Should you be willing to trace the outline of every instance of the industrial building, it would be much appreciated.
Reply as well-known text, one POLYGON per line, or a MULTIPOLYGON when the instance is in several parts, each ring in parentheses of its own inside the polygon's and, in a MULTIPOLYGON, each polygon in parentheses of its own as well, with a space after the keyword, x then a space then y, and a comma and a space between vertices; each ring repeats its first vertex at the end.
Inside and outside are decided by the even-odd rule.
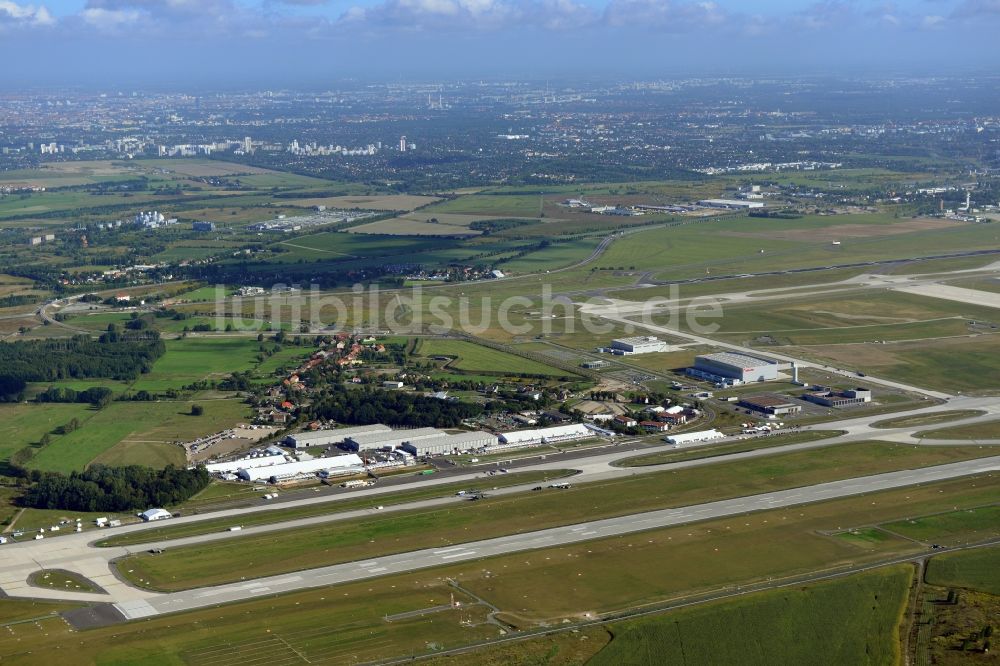
POLYGON ((310 447, 338 445, 343 443, 351 437, 377 433, 391 432, 388 426, 380 424, 369 425, 346 428, 309 431, 298 433, 285 437, 283 444, 292 448, 298 449, 310 447))
POLYGON ((581 367, 585 369, 590 369, 595 370, 604 369, 610 367, 610 362, 603 360, 592 360, 581 363, 581 367))
POLYGON ((616 354, 623 355, 640 354, 664 351, 667 347, 667 343, 654 336, 639 336, 611 340, 611 351, 616 354))
POLYGON ((666 437, 664 440, 671 444, 678 445, 703 442, 724 438, 725 434, 713 429, 711 430, 677 434, 666 437))
POLYGON ((373 449, 389 448, 390 449, 398 447, 405 443, 418 441, 424 439, 446 435, 444 431, 434 428, 426 427, 407 430, 399 430, 356 435, 347 439, 344 444, 344 448, 355 451, 373 449))
POLYGON ((755 209, 764 208, 765 204, 760 201, 753 201, 726 199, 708 199, 697 201, 698 205, 704 207, 728 209, 755 209))
POLYGON ((803 394, 802 398, 807 401, 829 407, 840 407, 871 402, 872 398, 872 393, 870 389, 858 387, 857 388, 838 391, 824 389, 811 391, 803 394))
POLYGON ((497 446, 499 441, 497 436, 482 431, 455 433, 403 442, 399 448, 415 456, 442 455, 471 450, 477 450, 497 446))
POLYGON ((509 446, 528 446, 546 443, 555 443, 592 437, 596 434, 592 429, 582 424, 570 424, 545 428, 507 432, 499 434, 499 444, 509 446))
POLYGON ((251 455, 250 457, 223 462, 210 463, 203 465, 210 474, 233 474, 242 468, 266 467, 285 462, 286 458, 284 454, 280 453, 264 453, 257 455, 251 455))
POLYGON ((785 396, 776 394, 759 394, 761 395, 747 396, 741 399, 738 404, 741 406, 760 413, 770 415, 780 415, 793 414, 801 412, 802 406, 794 402, 789 398, 785 396))
POLYGON ((723 352, 696 356, 695 365, 687 370, 687 374, 697 378, 708 380, 718 384, 729 385, 738 385, 751 382, 772 381, 778 378, 778 362, 772 359, 739 352, 723 352))
POLYGON ((364 471, 364 464, 361 458, 355 454, 349 454, 338 456, 312 459, 303 461, 290 462, 264 467, 241 469, 237 473, 240 478, 246 481, 272 480, 276 481, 314 474, 325 470, 336 471, 342 473, 360 472, 364 471))

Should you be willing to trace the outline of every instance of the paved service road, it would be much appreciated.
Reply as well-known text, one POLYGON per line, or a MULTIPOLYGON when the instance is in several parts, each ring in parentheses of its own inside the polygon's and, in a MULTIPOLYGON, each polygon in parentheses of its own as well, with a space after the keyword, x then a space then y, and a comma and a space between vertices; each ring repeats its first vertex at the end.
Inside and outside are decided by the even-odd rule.
POLYGON ((528 550, 551 547, 747 513, 845 497, 992 471, 1000 471, 1000 456, 914 470, 906 470, 678 508, 655 511, 438 548, 428 549, 308 570, 296 573, 255 579, 251 581, 159 595, 117 603, 116 608, 129 620, 153 615, 195 609, 210 605, 239 601, 254 597, 359 580, 528 550))

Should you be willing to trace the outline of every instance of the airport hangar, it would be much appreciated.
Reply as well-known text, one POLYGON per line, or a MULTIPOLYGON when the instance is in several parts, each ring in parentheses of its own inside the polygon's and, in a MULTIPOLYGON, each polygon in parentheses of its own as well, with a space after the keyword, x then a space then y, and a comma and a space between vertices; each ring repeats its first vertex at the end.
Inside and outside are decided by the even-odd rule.
POLYGON ((688 374, 695 377, 721 383, 737 385, 751 382, 772 381, 778 379, 778 371, 779 363, 772 359, 739 352, 723 352, 696 356, 694 367, 686 369, 688 374))

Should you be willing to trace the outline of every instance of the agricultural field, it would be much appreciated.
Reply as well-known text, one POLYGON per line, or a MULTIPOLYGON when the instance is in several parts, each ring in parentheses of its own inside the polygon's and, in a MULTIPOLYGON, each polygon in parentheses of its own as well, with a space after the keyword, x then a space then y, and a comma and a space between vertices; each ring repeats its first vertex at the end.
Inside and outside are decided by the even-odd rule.
POLYGON ((929 584, 947 587, 959 587, 988 593, 994 595, 1000 595, 1000 548, 990 547, 954 553, 943 554, 930 559, 925 577, 929 584))
POLYGON ((542 207, 542 200, 541 196, 524 194, 510 195, 473 194, 438 203, 425 209, 426 213, 433 215, 440 213, 459 214, 482 216, 489 218, 538 218, 542 207))
POLYGON ((260 345, 254 338, 210 336, 200 337, 190 336, 185 338, 166 340, 167 352, 154 364, 150 373, 142 376, 130 387, 135 390, 161 391, 172 388, 176 389, 197 381, 224 378, 235 372, 251 370, 257 363, 260 345))
POLYGON ((614 638, 587 663, 596 666, 611 666, 621 664, 713 664, 734 663, 767 666, 779 663, 812 663, 822 654, 821 662, 835 664, 896 664, 899 659, 899 628, 913 573, 909 566, 895 566, 842 579, 800 587, 762 592, 739 598, 666 613, 649 618, 612 624, 608 629, 614 638))
POLYGON ((480 235, 481 232, 468 228, 471 223, 487 219, 478 216, 454 214, 433 214, 422 211, 407 214, 394 218, 351 227, 347 232, 358 234, 369 234, 395 236, 438 236, 459 237, 480 235))
POLYGON ((894 470, 911 468, 991 455, 977 447, 933 448, 881 443, 858 443, 770 456, 765 458, 712 465, 578 485, 568 491, 517 494, 453 507, 412 511, 361 520, 347 520, 314 527, 308 534, 277 532, 177 548, 153 557, 140 554, 121 561, 118 571, 133 582, 160 590, 176 590, 231 581, 252 565, 259 576, 269 575, 386 554, 498 536, 511 533, 662 508, 667 508, 894 470))

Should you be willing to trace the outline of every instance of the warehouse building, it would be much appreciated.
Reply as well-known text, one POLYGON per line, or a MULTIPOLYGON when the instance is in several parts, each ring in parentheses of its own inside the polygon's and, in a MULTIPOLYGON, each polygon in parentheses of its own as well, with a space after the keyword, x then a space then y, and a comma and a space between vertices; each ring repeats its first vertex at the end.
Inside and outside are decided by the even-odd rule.
POLYGON ((498 446, 498 437, 490 433, 481 431, 455 433, 403 442, 399 448, 415 456, 444 455, 463 451, 476 450, 498 446))
POLYGON ((268 454, 256 455, 245 458, 222 462, 210 463, 203 465, 210 474, 235 474, 239 469, 244 468, 266 467, 282 463, 286 461, 285 455, 280 454, 268 454))
POLYGON ((698 205, 704 207, 728 209, 732 210, 745 209, 757 209, 764 208, 765 204, 760 201, 752 201, 728 199, 708 199, 697 201, 698 205))
POLYGON ((671 435, 665 438, 669 444, 679 445, 704 442, 724 438, 725 434, 713 429, 711 430, 671 435))
POLYGON ((391 432, 388 426, 380 424, 367 425, 347 428, 307 431, 287 436, 283 441, 284 445, 297 449, 309 447, 340 445, 351 437, 377 433, 391 432))
POLYGON ((556 443, 592 437, 596 434, 584 424, 572 424, 546 428, 507 432, 499 434, 499 444, 507 446, 529 446, 547 443, 556 443))
POLYGON ((640 354, 664 351, 667 347, 667 343, 654 336, 639 336, 611 340, 611 350, 613 354, 623 355, 640 354))
POLYGON ((778 415, 795 414, 801 412, 802 406, 794 402, 789 398, 785 396, 776 394, 759 394, 761 395, 748 396, 741 399, 738 404, 743 407, 767 415, 778 415))
POLYGON ((364 471, 364 464, 361 458, 355 454, 344 455, 324 458, 313 458, 309 460, 283 463, 276 465, 239 470, 238 475, 241 479, 252 482, 265 480, 278 481, 303 476, 313 475, 321 471, 330 471, 344 474, 364 471))
POLYGON ((418 441, 424 439, 446 435, 444 431, 434 428, 426 427, 407 430, 399 430, 357 435, 351 437, 346 440, 343 446, 346 450, 356 451, 386 448, 391 449, 396 448, 405 443, 418 441))
POLYGON ((842 391, 822 390, 808 392, 803 395, 803 399, 821 405, 831 407, 840 407, 871 402, 872 398, 872 393, 870 389, 859 387, 842 391))
POLYGON ((717 384, 730 385, 738 385, 751 382, 772 381, 778 378, 778 362, 772 359, 739 352, 723 352, 697 356, 693 367, 687 369, 687 374, 694 377, 707 380, 717 384))

